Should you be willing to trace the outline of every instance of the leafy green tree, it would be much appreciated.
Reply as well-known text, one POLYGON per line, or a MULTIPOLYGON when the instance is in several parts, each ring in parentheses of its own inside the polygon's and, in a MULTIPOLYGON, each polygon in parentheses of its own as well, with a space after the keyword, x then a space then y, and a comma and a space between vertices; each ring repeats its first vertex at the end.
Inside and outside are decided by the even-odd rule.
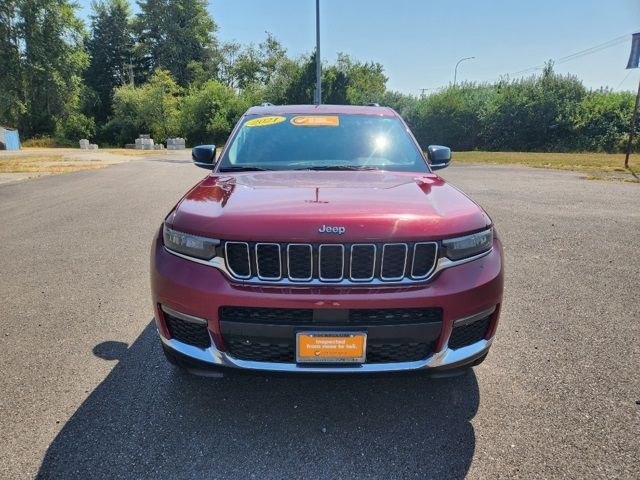
POLYGON ((17 15, 17 2, 13 0, 5 0, 0 5, 0 124, 17 127, 21 117, 26 111, 22 70, 19 47, 19 33, 16 25, 17 15))
POLYGON ((199 62, 206 65, 212 62, 217 45, 215 37, 216 25, 206 10, 207 0, 138 0, 141 12, 137 16, 135 26, 138 42, 138 53, 143 72, 148 74, 159 68, 169 70, 180 86, 187 86, 191 78, 194 66, 193 62, 199 62))
MULTIPOLYGON (((347 55, 339 54, 337 63, 333 65, 323 65, 322 72, 322 102, 328 104, 365 104, 377 101, 385 92, 387 79, 384 75, 382 65, 374 63, 363 63, 352 59, 347 55)), ((299 68, 292 72, 291 81, 287 87, 285 96, 288 103, 313 103, 316 84, 316 75, 315 52, 308 57, 304 57, 299 60, 299 68)))
MULTIPOLYGON (((623 150, 626 146, 634 102, 634 95, 630 92, 615 92, 604 90, 588 92, 579 106, 573 120, 576 132, 579 139, 577 147, 582 150, 611 152, 623 150)), ((636 140, 636 149, 640 142, 636 140)))
POLYGON ((181 89, 168 71, 163 70, 159 70, 154 73, 149 82, 142 87, 143 91, 143 98, 141 114, 145 124, 155 140, 163 142, 168 138, 179 135, 178 114, 178 106, 180 99, 181 89))
POLYGON ((404 117, 408 117, 418 100, 415 96, 406 94, 396 91, 385 91, 383 95, 376 98, 373 101, 385 106, 391 107, 404 117))
POLYGON ((86 93, 86 100, 92 113, 98 122, 103 122, 111 113, 111 106, 114 89, 129 82, 133 82, 133 41, 129 3, 125 0, 106 0, 92 3, 93 13, 91 17, 91 36, 87 43, 87 50, 90 56, 90 64, 85 76, 86 84, 95 94, 86 93))
POLYGON ((118 145, 122 145, 128 143, 133 143, 139 133, 147 133, 149 128, 145 128, 144 121, 142 117, 142 106, 144 99, 143 89, 132 84, 128 84, 115 89, 113 94, 112 111, 112 116, 108 122, 100 127, 98 133, 99 141, 118 145))
POLYGON ((236 59, 242 50, 242 45, 236 42, 225 42, 215 49, 213 57, 213 62, 215 65, 215 75, 210 75, 229 87, 235 87, 236 81, 234 75, 234 71, 236 59))
POLYGON ((19 125, 25 138, 37 134, 52 134, 65 131, 70 123, 83 124, 88 128, 82 130, 87 134, 91 133, 91 123, 80 112, 80 95, 82 88, 82 74, 88 63, 88 57, 83 46, 84 32, 83 24, 75 15, 76 4, 66 0, 15 0, 16 13, 15 34, 21 46, 21 67, 24 113, 20 116, 19 125))
POLYGON ((387 78, 384 74, 384 69, 382 65, 378 63, 370 62, 365 63, 354 60, 346 54, 338 54, 338 58, 336 66, 337 70, 342 73, 346 81, 346 103, 357 105, 364 105, 375 101, 385 94, 387 78))
POLYGON ((179 117, 179 111, 178 107, 182 92, 182 90, 167 70, 158 70, 151 77, 147 83, 139 87, 130 84, 117 88, 114 93, 113 110, 113 116, 102 132, 103 137, 111 136, 117 144, 132 143, 140 133, 150 133, 157 143, 166 141, 166 139, 180 134, 179 117))
POLYGON ((569 151, 575 148, 575 139, 573 121, 576 111, 586 94, 586 89, 576 77, 556 74, 553 70, 552 64, 548 64, 541 76, 511 82, 505 81, 498 83, 495 87, 497 93, 487 107, 486 114, 483 119, 483 145, 490 150, 521 150, 542 151, 546 150, 569 151))
POLYGON ((286 89, 284 97, 285 103, 294 104, 311 104, 314 100, 315 84, 316 80, 315 65, 315 53, 307 57, 303 57, 298 60, 298 68, 291 72, 292 75, 286 89))
POLYGON ((231 130, 238 119, 250 105, 245 98, 239 97, 232 88, 212 79, 206 82, 199 88, 191 88, 183 100, 180 115, 180 122, 181 130, 190 145, 214 143, 219 145, 225 142, 231 130))
POLYGON ((464 83, 453 86, 431 95, 419 98, 412 107, 407 107, 406 120, 410 124, 417 139, 421 146, 425 148, 430 144, 441 144, 449 146, 456 150, 470 150, 478 147, 483 126, 482 117, 493 91, 490 86, 480 86, 470 83, 464 83))
POLYGON ((219 57, 216 72, 216 78, 223 83, 231 87, 243 89, 253 85, 266 86, 279 69, 282 63, 287 61, 286 51, 275 37, 271 33, 266 32, 267 38, 256 47, 253 43, 245 47, 233 42, 223 44, 218 52, 219 57))
MULTIPOLYGON (((348 91, 349 87, 349 80, 348 73, 344 71, 337 66, 331 65, 323 68, 322 73, 322 102, 328 104, 350 104, 348 91)), ((315 82, 313 88, 315 91, 315 82)))
POLYGON ((293 99, 288 97, 292 89, 293 83, 298 80, 302 72, 303 66, 301 62, 285 57, 278 65, 267 83, 264 87, 262 101, 270 102, 274 104, 279 104, 296 103, 293 99))

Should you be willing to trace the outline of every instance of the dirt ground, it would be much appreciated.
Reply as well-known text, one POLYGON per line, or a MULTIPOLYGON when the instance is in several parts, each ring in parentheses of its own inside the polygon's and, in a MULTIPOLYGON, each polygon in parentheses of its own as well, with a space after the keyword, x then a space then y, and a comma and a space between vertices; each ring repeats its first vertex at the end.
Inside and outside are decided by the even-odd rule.
POLYGON ((156 151, 121 149, 85 150, 70 148, 26 148, 18 151, 0 151, 0 184, 9 183, 55 174, 84 170, 104 168, 111 165, 133 161, 141 159, 155 160, 163 158, 184 157, 189 150, 179 151, 170 151, 164 150, 156 151))

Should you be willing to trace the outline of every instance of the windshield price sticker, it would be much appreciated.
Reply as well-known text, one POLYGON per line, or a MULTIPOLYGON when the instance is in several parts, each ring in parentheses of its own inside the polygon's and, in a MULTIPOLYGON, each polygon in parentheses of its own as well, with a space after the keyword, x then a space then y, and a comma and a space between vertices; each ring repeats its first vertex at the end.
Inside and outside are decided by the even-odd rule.
POLYGON ((311 116, 296 116, 291 119, 291 124, 297 126, 331 126, 335 127, 339 126, 339 116, 323 116, 313 115, 311 116))
POLYGON ((287 117, 279 116, 267 116, 265 117, 261 117, 250 120, 245 123, 244 126, 251 127, 261 127, 281 123, 285 121, 287 117))

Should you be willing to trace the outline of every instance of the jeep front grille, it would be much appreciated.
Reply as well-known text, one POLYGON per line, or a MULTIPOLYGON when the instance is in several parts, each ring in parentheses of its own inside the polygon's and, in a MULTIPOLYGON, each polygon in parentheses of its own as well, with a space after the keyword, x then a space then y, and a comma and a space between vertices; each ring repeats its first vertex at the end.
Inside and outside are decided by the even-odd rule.
POLYGON ((402 283, 426 280, 435 270, 438 257, 438 244, 433 242, 326 244, 245 242, 226 241, 222 247, 228 272, 233 278, 251 283, 296 284, 332 284, 402 283))

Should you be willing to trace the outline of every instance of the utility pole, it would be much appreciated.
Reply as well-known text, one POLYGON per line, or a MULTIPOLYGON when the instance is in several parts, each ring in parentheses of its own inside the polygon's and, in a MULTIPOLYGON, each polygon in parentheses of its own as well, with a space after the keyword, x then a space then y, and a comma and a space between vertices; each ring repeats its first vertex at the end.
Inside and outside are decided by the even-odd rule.
POLYGON ((453 86, 457 85, 456 84, 457 78, 457 70, 460 63, 467 60, 474 59, 475 59, 475 56, 470 56, 472 57, 465 57, 460 59, 456 64, 454 71, 454 77, 453 86))
MULTIPOLYGON (((639 82, 632 118, 631 127, 628 140, 624 165, 627 169, 629 164, 629 158, 631 151, 634 137, 638 106, 640 99, 640 82, 639 82)), ((639 68, 640 64, 640 32, 632 34, 632 45, 629 60, 626 69, 632 69, 639 68)))
POLYGON ((635 131, 636 120, 637 116, 638 106, 640 99, 640 82, 638 83, 638 89, 635 101, 632 117, 631 129, 629 135, 626 152, 625 159, 624 167, 628 169, 629 163, 629 159, 632 147, 635 131))
POLYGON ((321 85, 321 65, 320 42, 320 0, 316 0, 316 88, 315 101, 316 105, 320 105, 322 100, 321 85))

